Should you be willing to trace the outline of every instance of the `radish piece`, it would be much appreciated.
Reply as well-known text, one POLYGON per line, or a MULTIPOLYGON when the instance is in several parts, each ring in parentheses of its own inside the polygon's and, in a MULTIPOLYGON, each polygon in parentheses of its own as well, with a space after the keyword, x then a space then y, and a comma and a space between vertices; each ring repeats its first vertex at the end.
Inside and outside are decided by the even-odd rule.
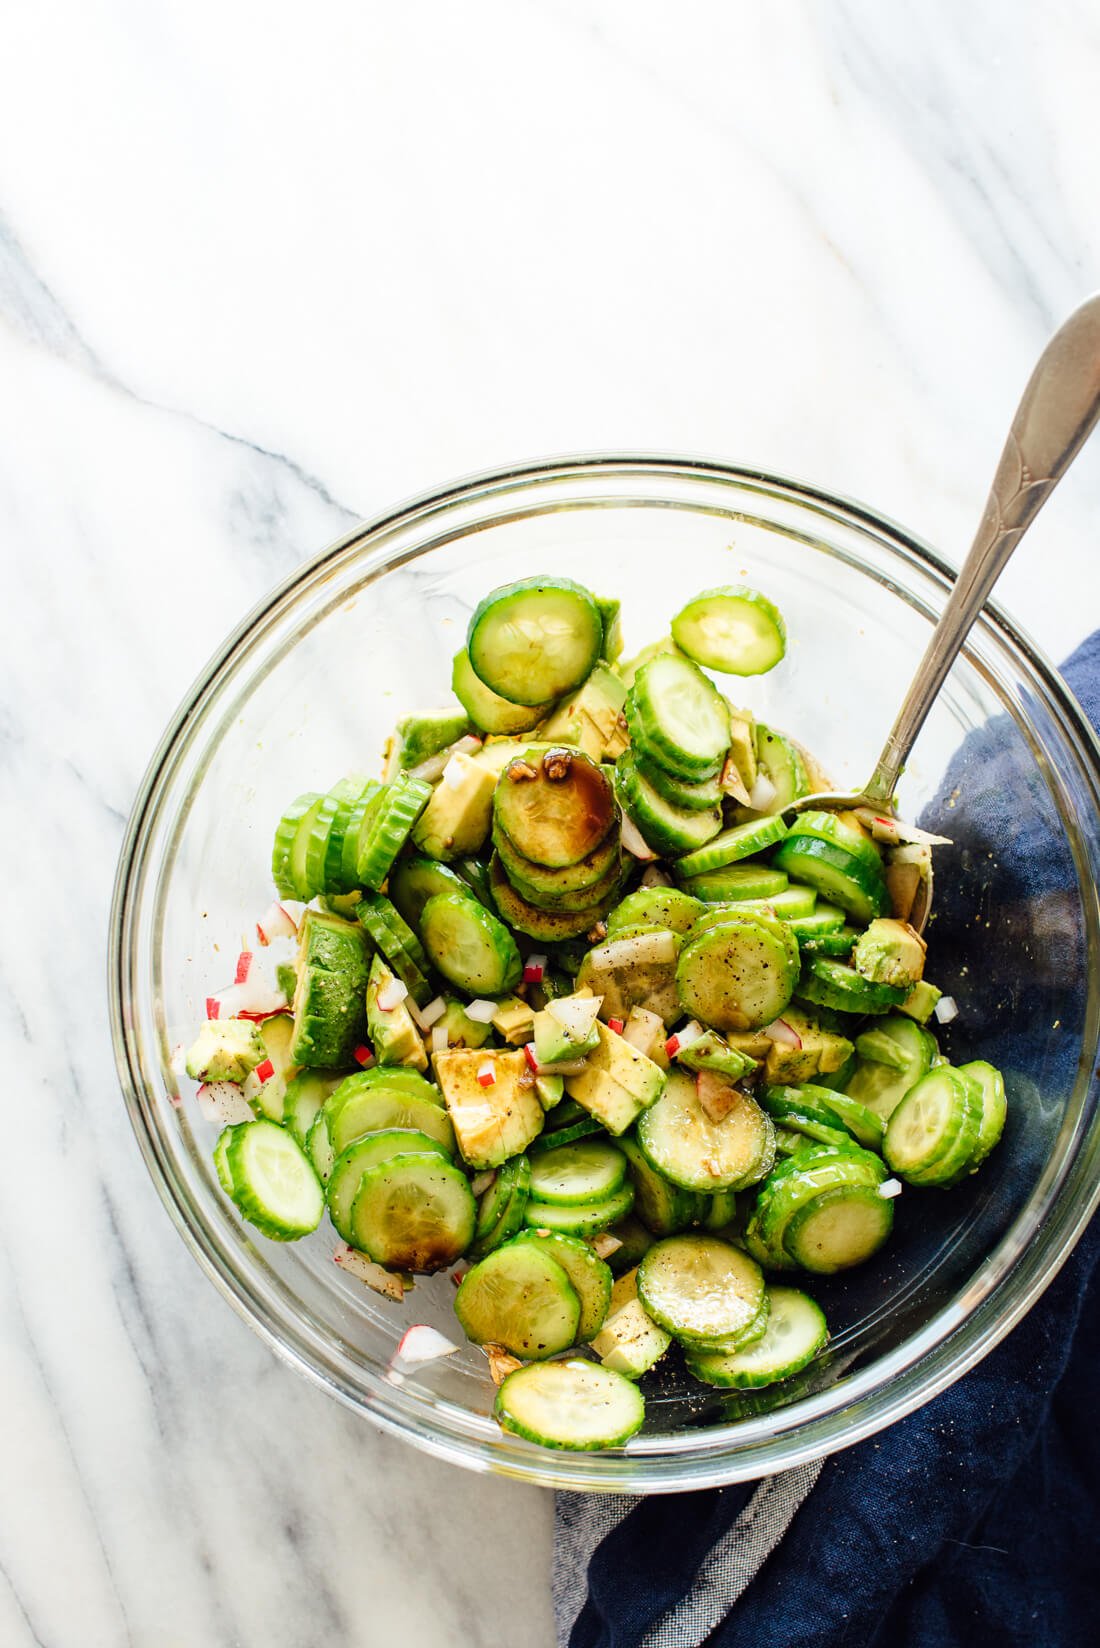
POLYGON ((951 845, 951 839, 931 833, 899 819, 876 814, 871 808, 856 808, 856 815, 864 826, 869 829, 874 839, 890 845, 902 844, 928 846, 951 845))
POLYGON ((461 1348, 433 1328, 424 1324, 418 1324, 407 1328, 398 1344, 392 1361, 407 1366, 416 1366, 457 1353, 461 1348))
POLYGON ((227 1081, 203 1083, 198 1089, 196 1096, 203 1119, 216 1124, 230 1125, 253 1120, 253 1113, 243 1096, 241 1088, 238 1084, 227 1081))
POLYGON ((888 1178, 877 1186, 877 1194, 884 1199, 891 1199, 901 1194, 903 1187, 901 1181, 895 1178, 888 1178))
POLYGON ((749 805, 755 811, 764 813, 775 799, 777 793, 774 785, 765 774, 759 773, 749 797, 749 805))
POLYGON ((439 1020, 446 1012, 446 1002, 442 996, 437 996, 423 1008, 419 1010, 423 1028, 429 1028, 439 1020))
POLYGON ((483 1087, 487 1088, 495 1084, 495 1068, 492 1061, 487 1060, 479 1066, 477 1074, 477 1082, 483 1087))
POLYGON ((208 1020, 217 1020, 220 1015, 220 1003, 217 996, 208 996, 206 999, 206 1016, 208 1020))
POLYGON ((498 1011, 498 1002, 484 998, 477 998, 466 1005, 465 1010, 466 1016, 476 1023, 485 1024, 491 1023, 498 1011))
POLYGON ((234 984, 241 985, 246 983, 250 972, 253 960, 253 952, 246 950, 242 950, 237 960, 234 984))
POLYGON ((694 1019, 688 1021, 677 1030, 676 1034, 679 1050, 686 1048, 703 1036, 704 1032, 702 1025, 694 1019))
POLYGON ((670 1058, 674 1058, 680 1047, 680 1041, 678 1035, 674 1034, 666 1038, 665 1047, 666 1054, 670 1058))
POLYGON ((625 1028, 625 1021, 616 1017, 610 1017, 607 1022, 609 1030, 617 1034, 621 1035, 625 1028))
POLYGON ((414 998, 410 995, 406 1001, 407 1008, 417 1027, 422 1031, 426 1031, 430 1027, 424 1020, 421 1010, 416 1003, 414 998))
POLYGON ((710 1122, 720 1124, 735 1106, 739 1098, 738 1090, 728 1079, 713 1071, 699 1071, 695 1077, 696 1094, 700 1107, 710 1122))
POLYGON ((527 1063, 531 1071, 536 1074, 540 1071, 538 1061, 533 1041, 524 1045, 524 1051, 527 1063))
POLYGON ((238 1017, 257 1021, 288 1012, 289 1006, 286 996, 256 974, 252 975, 246 983, 237 983, 219 992, 216 998, 220 1017, 238 1017))
POLYGON ((392 978, 385 981, 377 992, 376 1002, 379 1010, 389 1013, 396 1009, 408 996, 408 988, 400 979, 392 978))
POLYGON ((274 938, 291 938, 297 935, 297 926, 293 917, 283 904, 274 901, 256 924, 258 941, 263 946, 269 945, 274 938))
POLYGON ((471 1181, 470 1187, 473 1195, 478 1198, 494 1183, 497 1176, 496 1170, 490 1170, 477 1174, 471 1181))
POLYGON ((945 1024, 952 1022, 960 1013, 955 999, 950 996, 943 996, 937 1002, 933 1010, 934 1015, 938 1022, 945 1024))
POLYGON ((548 958, 543 954, 532 954, 526 960, 523 970, 523 983, 540 983, 543 979, 548 958))
POLYGON ((431 1031, 431 1047, 433 1053, 439 1053, 447 1050, 449 1044, 447 1029, 442 1026, 434 1026, 431 1031))
POLYGON ((600 1259, 606 1260, 623 1246, 622 1240, 605 1231, 596 1236, 591 1243, 593 1250, 600 1259))
POLYGON ((659 856, 648 844, 630 815, 623 811, 621 825, 621 842, 626 851, 637 860, 645 862, 653 862, 659 856))
POLYGON ((374 1054, 369 1045, 361 1044, 355 1048, 353 1056, 358 1064, 362 1067, 366 1068, 374 1062, 374 1054))
POLYGON ((360 1252, 343 1243, 333 1254, 334 1262, 348 1274, 352 1275, 376 1292, 394 1302, 402 1302, 407 1288, 399 1275, 392 1274, 360 1252))
POLYGON ((272 1062, 269 1058, 262 1061, 255 1069, 254 1074, 258 1083, 262 1085, 268 1082, 275 1075, 275 1070, 272 1062))
POLYGON ((773 1021, 763 1028, 762 1034, 774 1043, 801 1050, 803 1045, 801 1038, 793 1027, 786 1021, 780 1018, 773 1021))
POLYGON ((597 1018, 603 1000, 603 996, 575 997, 555 998, 547 1003, 546 1011, 564 1030, 569 1040, 576 1044, 584 1042, 590 1034, 597 1018))

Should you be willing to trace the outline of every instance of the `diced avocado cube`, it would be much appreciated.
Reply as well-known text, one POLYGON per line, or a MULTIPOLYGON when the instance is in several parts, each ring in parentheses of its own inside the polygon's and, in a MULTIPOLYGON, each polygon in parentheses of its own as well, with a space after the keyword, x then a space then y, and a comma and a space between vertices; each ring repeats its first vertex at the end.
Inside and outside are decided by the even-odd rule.
POLYGON ((366 995, 366 1010, 369 1035, 379 1065, 388 1066, 406 1065, 418 1070, 426 1069, 428 1061, 419 1031, 404 1001, 386 1009, 379 1005, 379 993, 395 983, 395 975, 378 954, 371 963, 366 995))
POLYGON ((639 1378, 663 1356, 671 1344, 671 1336, 650 1318, 638 1298, 634 1296, 609 1315, 600 1331, 591 1342, 591 1347, 606 1368, 630 1378, 639 1378))
POLYGON ((292 1002, 296 990, 297 976, 296 967, 291 963, 285 962, 276 966, 276 982, 279 989, 286 997, 288 1002, 292 1002))
POLYGON ((622 1037, 598 1023, 598 1045, 588 1058, 586 1072, 565 1079, 566 1092, 614 1134, 621 1134, 660 1096, 666 1081, 665 1072, 622 1037))
POLYGON ((595 761, 613 760, 628 747, 629 741, 622 714, 626 698, 626 688, 618 676, 605 663, 598 663, 578 690, 560 704, 539 729, 543 739, 577 744, 595 761))
POLYGON ((712 1029, 707 1029, 703 1035, 679 1049, 675 1055, 677 1062, 692 1070, 699 1071, 711 1071, 725 1076, 736 1082, 755 1068, 757 1061, 729 1045, 725 1039, 712 1029))
POLYGON ((543 1075, 536 1075, 535 1082, 536 1091, 543 1108, 547 1112, 561 1102, 564 1096, 564 1081, 561 1076, 543 1075))
POLYGON ((929 981, 921 979, 896 1010, 923 1025, 931 1017, 937 1002, 941 999, 942 991, 929 981))
POLYGON ((926 947, 923 939, 908 923, 890 918, 874 919, 856 942, 852 952, 851 963, 857 971, 872 982, 899 988, 911 987, 921 980, 925 961, 926 947))
POLYGON ((243 1097, 258 1113, 280 1123, 284 1120, 284 1115, 287 1086, 296 1070, 291 1056, 294 1038, 294 1024, 290 1015, 280 1015, 264 1021, 260 1028, 266 1059, 271 1062, 272 1070, 264 1082, 259 1081, 254 1069, 246 1079, 243 1088, 243 1097))
POLYGON ((630 1093, 604 1071, 588 1068, 584 1073, 565 1079, 565 1091, 611 1133, 617 1136, 627 1131, 643 1108, 630 1093))
POLYGON ((396 764, 399 769, 408 769, 416 766, 471 732, 471 724, 464 710, 457 705, 404 718, 397 723, 394 745, 396 764))
POLYGON ((522 1050, 450 1050, 434 1055, 434 1069, 454 1128, 460 1154, 471 1167, 481 1170, 497 1167, 509 1158, 525 1151, 542 1129, 544 1113, 536 1091, 534 1079, 522 1050), (488 1064, 494 1079, 485 1086, 478 1078, 488 1064))
POLYGON ((413 829, 412 839, 421 852, 431 858, 443 861, 467 856, 478 851, 488 837, 491 825, 494 778, 492 772, 470 755, 459 753, 452 756, 443 777, 437 785, 413 829))
POLYGON ((765 1059, 772 1044, 769 1037, 763 1034, 762 1030, 742 1031, 724 1031, 725 1040, 731 1047, 759 1061, 765 1059))
POLYGON ((912 1061, 911 1053, 883 1029, 872 1029, 856 1037, 855 1049, 860 1058, 866 1061, 883 1064, 899 1071, 908 1070, 912 1061))
POLYGON ((432 1027, 446 1030, 448 1045, 453 1048, 479 1049, 489 1040, 492 1033, 491 1025, 470 1018, 459 999, 447 996, 446 1000, 446 1011, 432 1027))
POLYGON ((669 1069, 669 1060, 666 1048, 667 1034, 664 1022, 659 1015, 642 1007, 635 1006, 630 1009, 622 1032, 623 1038, 663 1070, 669 1069))
POLYGON ((295 1030, 291 1048, 292 1061, 299 1066, 327 1068, 347 1067, 354 1063, 354 1050, 367 1039, 367 1018, 364 1001, 369 969, 369 946, 363 928, 329 912, 306 909, 300 928, 294 1011, 295 1030))
POLYGON ((243 1083, 248 1075, 267 1055, 263 1039, 258 1025, 251 1021, 235 1018, 206 1021, 186 1056, 185 1065, 188 1076, 199 1082, 227 1081, 243 1083))
MULTIPOLYGON (((533 1035, 536 1059, 540 1065, 584 1058, 599 1046, 599 1022, 593 1017, 589 1027, 579 1034, 570 1021, 574 1005, 578 999, 591 1001, 591 992, 583 991, 571 996, 556 998, 534 1016, 533 1035)), ((593 1002, 588 1010, 593 1014, 598 1004, 593 1002)))
POLYGON ((634 1005, 643 1007, 670 1023, 682 1014, 674 975, 681 941, 670 931, 658 931, 612 940, 589 951, 585 956, 576 977, 576 984, 590 987, 593 992, 603 996, 603 1016, 626 1019, 634 1005))
POLYGON ((801 1048, 771 1041, 764 1056, 766 1080, 771 1084, 790 1085, 812 1080, 815 1076, 829 1074, 841 1068, 853 1051, 852 1043, 834 1031, 823 1027, 817 1016, 791 1004, 784 1010, 783 1019, 800 1038, 801 1048))
POLYGON ((531 1006, 519 996, 509 995, 498 1000, 497 1009, 491 1022, 492 1026, 505 1041, 513 1045, 522 1045, 531 1039, 534 1017, 534 1012, 531 1006))

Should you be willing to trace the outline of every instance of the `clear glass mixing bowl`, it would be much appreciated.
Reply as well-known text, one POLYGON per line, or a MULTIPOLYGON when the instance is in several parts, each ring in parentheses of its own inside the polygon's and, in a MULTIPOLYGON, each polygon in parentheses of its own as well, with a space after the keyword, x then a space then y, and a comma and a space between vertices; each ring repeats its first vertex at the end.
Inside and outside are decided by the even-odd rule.
POLYGON ((808 744, 839 786, 869 776, 884 733, 950 587, 950 573, 929 549, 864 508, 795 483, 714 463, 660 457, 584 456, 492 473, 420 498, 356 531, 298 571, 243 621, 181 706, 152 762, 134 809, 118 872, 110 954, 113 1031, 122 1087, 149 1171, 185 1241, 221 1292, 286 1361, 380 1425, 449 1461, 553 1486, 641 1493, 717 1485, 795 1465, 852 1443, 916 1408, 978 1361, 1028 1309, 1064 1259, 1100 1192, 1096 1065, 1100 995, 1100 773, 1096 741, 1056 673, 1006 617, 990 609, 975 629, 920 738, 901 788, 904 815, 926 817, 958 843, 940 856, 929 973, 959 1000, 960 1016, 942 1037, 954 1057, 987 1057, 1004 1067, 1011 1104, 1006 1138, 975 1180, 950 1192, 907 1192, 898 1202, 896 1238, 875 1262, 815 1286, 834 1333, 828 1356, 786 1387, 751 1400, 707 1390, 672 1371, 657 1380, 644 1431, 621 1453, 560 1455, 502 1435, 490 1417, 493 1389, 476 1348, 399 1379, 386 1368, 406 1325, 427 1320, 457 1338, 449 1279, 421 1280, 400 1308, 377 1298, 334 1266, 331 1230, 285 1248, 252 1235, 218 1188, 210 1157, 215 1132, 177 1092, 171 1050, 191 1038, 208 992, 226 983, 226 959, 268 901, 271 831, 288 797, 374 763, 398 713, 447 699, 450 667, 472 606, 489 587, 543 570, 569 575, 621 600, 628 650, 659 636, 686 595, 712 585, 743 580, 764 589, 786 614, 790 654, 771 676, 732 684, 733 695, 808 744))

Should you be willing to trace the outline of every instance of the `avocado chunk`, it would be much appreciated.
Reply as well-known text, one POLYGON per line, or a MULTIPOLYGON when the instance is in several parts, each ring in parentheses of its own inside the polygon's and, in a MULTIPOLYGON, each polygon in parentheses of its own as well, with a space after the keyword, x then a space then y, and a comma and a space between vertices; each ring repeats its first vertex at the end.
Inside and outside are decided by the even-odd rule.
POLYGON ((709 1029, 697 1039, 678 1049, 675 1055, 677 1062, 689 1069, 699 1072, 708 1071, 723 1075, 736 1082, 756 1067, 756 1060, 731 1046, 715 1030, 709 1029))
POLYGON ((375 956, 371 964, 366 993, 366 1013, 371 1043, 379 1064, 385 1066, 408 1066, 421 1071, 427 1068, 427 1058, 417 1026, 403 1000, 387 1010, 378 1005, 379 992, 395 983, 395 976, 379 954, 375 956))
POLYGON ((441 1028, 446 1030, 449 1047, 476 1049, 481 1047, 489 1040, 493 1026, 470 1018, 459 1000, 449 996, 444 998, 446 1003, 445 1013, 433 1024, 432 1029, 441 1028))
POLYGON ((770 1041, 764 1058, 766 1080, 772 1085, 795 1085, 840 1069, 853 1052, 852 1043, 841 1035, 823 1026, 819 1018, 791 1004, 783 1011, 783 1019, 801 1040, 801 1048, 770 1041))
POLYGON ((540 1066, 584 1058, 599 1046, 599 1028, 597 1018, 600 1002, 586 990, 574 995, 556 998, 534 1016, 533 1035, 536 1060, 540 1066))
POLYGON ((478 851, 488 837, 491 825, 494 782, 493 774, 468 754, 455 753, 412 830, 413 842, 426 857, 442 861, 467 856, 478 851))
POLYGON ((624 1025, 622 1036, 631 1045, 665 1071, 669 1068, 669 1060, 666 1048, 667 1037, 664 1022, 659 1015, 641 1007, 636 1006, 631 1008, 624 1025))
POLYGON ((942 991, 929 981, 922 979, 913 987, 910 993, 896 1010, 923 1025, 931 1017, 937 1002, 941 999, 942 991))
POLYGON ((353 1066, 355 1049, 367 1039, 367 1018, 363 1003, 369 968, 369 946, 362 927, 329 912, 306 909, 300 929, 294 1009, 295 1030, 291 1048, 292 1063, 305 1067, 331 1068, 353 1066))
POLYGON ((561 1102, 564 1097, 564 1081, 561 1076, 543 1075, 536 1075, 535 1080, 536 1091, 544 1111, 548 1112, 561 1102))
POLYGON ((506 995, 497 1002, 497 1010, 491 1021, 491 1025, 504 1040, 512 1045, 522 1045, 531 1039, 534 1019, 534 1012, 531 1006, 518 995, 506 995))
POLYGON ((498 1167, 509 1158, 525 1151, 542 1129, 544 1113, 535 1088, 535 1081, 522 1050, 450 1050, 434 1055, 435 1072, 454 1128, 460 1154, 470 1166, 480 1170, 498 1167), (490 1085, 483 1085, 477 1077, 489 1065, 494 1079, 490 1085))
POLYGON ((393 753, 397 769, 408 769, 416 766, 448 747, 471 731, 471 724, 464 710, 457 705, 404 718, 397 723, 393 753))
POLYGON ((207 1020, 186 1055, 185 1066, 188 1076, 201 1083, 225 1080, 240 1083, 265 1059, 267 1053, 259 1026, 254 1022, 237 1018, 207 1020))
POLYGON ((586 1071, 565 1079, 565 1092, 614 1134, 621 1134, 660 1096, 665 1084, 665 1072, 621 1036, 597 1023, 598 1045, 588 1058, 586 1071))
POLYGON ((908 923, 890 918, 874 919, 856 942, 852 952, 851 963, 859 973, 872 982, 899 988, 910 988, 922 979, 926 950, 925 941, 908 923))
POLYGON ((290 1015, 280 1015, 265 1020, 260 1028, 266 1058, 273 1068, 265 1081, 259 1082, 255 1070, 244 1081, 243 1096, 255 1112, 277 1122, 282 1122, 285 1114, 287 1087, 296 1071, 291 1056, 294 1037, 294 1023, 290 1015))
POLYGON ((582 961, 576 980, 578 986, 586 986, 604 998, 602 1011, 605 1016, 626 1019, 632 1007, 644 1007, 669 1024, 682 1014, 675 983, 676 963, 680 946, 680 938, 670 931, 656 931, 612 940, 589 951, 582 961))
POLYGON ((663 1356, 671 1344, 671 1336, 656 1324, 646 1313, 639 1299, 635 1295, 607 1317, 601 1330, 591 1342, 591 1348, 598 1355, 603 1366, 628 1378, 639 1378, 663 1356))
POLYGON ((604 663, 597 663, 587 679, 573 695, 562 702, 540 728, 540 736, 551 741, 575 744, 594 761, 612 761, 628 747, 629 741, 622 713, 626 698, 626 688, 618 676, 604 663))

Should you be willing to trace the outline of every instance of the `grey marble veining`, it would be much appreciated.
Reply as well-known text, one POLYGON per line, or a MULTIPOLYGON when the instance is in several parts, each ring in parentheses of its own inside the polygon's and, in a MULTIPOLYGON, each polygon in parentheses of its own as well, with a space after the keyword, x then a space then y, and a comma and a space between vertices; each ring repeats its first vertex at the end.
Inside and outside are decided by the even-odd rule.
MULTIPOLYGON (((478 6, 278 5, 46 0, 0 16, 0 806, 7 860, 0 986, 7 1119, 0 1171, 0 1636, 5 1648, 312 1648, 312 1644, 550 1648, 549 1499, 538 1491, 457 1472, 376 1433, 278 1364, 203 1280, 150 1188, 117 1091, 106 1026, 103 971, 111 875, 130 801, 165 722, 219 641, 271 584, 361 516, 455 474, 541 453, 604 446, 697 450, 765 464, 863 498, 957 556, 967 542, 1014 399, 1048 328, 1100 279, 1096 102, 1100 29, 1085 0, 737 5, 568 0, 478 6)), ((1085 457, 1004 579, 1003 601, 1058 656, 1097 623, 1095 544, 1100 458, 1085 457)))

